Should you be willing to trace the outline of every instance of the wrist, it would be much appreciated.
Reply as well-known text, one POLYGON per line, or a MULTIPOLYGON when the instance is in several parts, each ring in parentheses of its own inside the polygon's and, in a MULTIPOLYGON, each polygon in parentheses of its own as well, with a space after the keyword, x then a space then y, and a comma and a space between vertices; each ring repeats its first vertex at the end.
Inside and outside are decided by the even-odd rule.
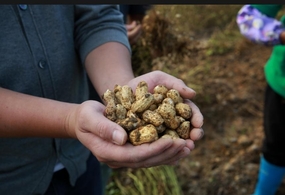
POLYGON ((77 138, 75 130, 76 128, 76 120, 77 122, 76 118, 78 118, 76 112, 77 114, 78 110, 77 112, 79 105, 75 104, 71 106, 70 107, 65 118, 64 123, 64 127, 65 135, 66 133, 67 137, 72 138, 77 138))

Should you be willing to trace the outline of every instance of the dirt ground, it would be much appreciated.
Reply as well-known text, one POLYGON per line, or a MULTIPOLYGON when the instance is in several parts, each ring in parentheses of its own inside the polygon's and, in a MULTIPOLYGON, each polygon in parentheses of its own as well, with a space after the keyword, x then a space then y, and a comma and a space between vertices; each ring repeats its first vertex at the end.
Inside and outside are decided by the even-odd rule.
MULTIPOLYGON (((205 135, 203 139, 196 142, 196 147, 192 152, 188 158, 183 160, 176 168, 178 178, 183 190, 184 195, 248 195, 253 192, 257 177, 259 165, 260 152, 263 136, 263 112, 263 95, 266 84, 264 79, 263 66, 270 55, 271 49, 256 45, 243 40, 240 45, 240 50, 236 50, 222 55, 214 56, 204 56, 201 54, 195 57, 196 69, 200 66, 206 66, 210 61, 211 68, 208 73, 204 70, 195 72, 195 76, 200 79, 197 85, 203 88, 198 88, 198 92, 196 97, 193 101, 199 106, 204 116, 204 126, 205 135)), ((193 59, 188 61, 186 60, 179 66, 180 76, 187 84, 189 76, 184 72, 187 72, 187 64, 193 64, 193 59)), ((285 194, 285 185, 283 184, 277 194, 285 194)))
MULTIPOLYGON (((266 84, 263 70, 265 62, 269 57, 271 52, 271 48, 251 43, 245 39, 240 38, 229 51, 213 55, 203 51, 190 54, 171 62, 171 55, 167 57, 163 56, 152 62, 152 70, 163 70, 180 78, 197 92, 197 96, 193 100, 199 107, 204 116, 204 127, 205 134, 203 139, 195 143, 195 148, 189 156, 189 157, 183 160, 175 167, 176 173, 184 195, 249 195, 253 193, 257 178, 259 165, 259 161, 263 137, 263 107, 264 91, 266 84)), ((193 31, 191 35, 195 38, 196 43, 191 42, 201 48, 207 48, 213 37, 211 33, 200 36, 193 31)), ((285 179, 277 192, 277 195, 285 194, 285 179)), ((225 36, 224 42, 219 42, 218 45, 227 44, 232 41, 230 36, 225 36)), ((155 39, 159 39, 159 35, 164 37, 164 44, 170 44, 163 34, 158 33, 155 39)), ((163 51, 159 47, 156 51, 163 51)), ((233 27, 234 31, 237 31, 236 27, 233 27)), ((237 25, 233 22, 232 26, 237 25)))
MULTIPOLYGON (((245 42, 248 46, 238 53, 232 52, 223 55, 212 57, 208 57, 211 65, 216 68, 211 69, 211 78, 206 75, 200 79, 208 83, 204 91, 197 95, 196 99, 203 98, 197 102, 205 118, 204 125, 205 134, 204 138, 196 143, 196 147, 188 158, 184 160, 177 166, 178 174, 185 195, 248 195, 253 192, 257 177, 259 165, 260 150, 263 137, 262 116, 263 118, 263 96, 265 84, 263 72, 263 66, 270 54, 270 49, 245 42), (204 102, 203 97, 206 94, 210 95, 215 100, 208 104, 204 102)), ((197 60, 199 66, 204 64, 205 58, 201 58, 197 60)), ((285 194, 285 186, 283 185, 278 194, 285 194)))

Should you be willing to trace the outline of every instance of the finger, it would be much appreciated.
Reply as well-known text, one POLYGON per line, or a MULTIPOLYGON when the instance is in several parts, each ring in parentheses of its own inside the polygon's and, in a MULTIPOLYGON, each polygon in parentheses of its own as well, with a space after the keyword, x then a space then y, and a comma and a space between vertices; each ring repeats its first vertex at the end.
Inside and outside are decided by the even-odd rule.
POLYGON ((191 121, 190 121, 193 127, 197 127, 198 128, 202 127, 204 122, 204 118, 200 110, 191 100, 187 99, 186 100, 185 98, 184 103, 188 104, 191 107, 192 113, 191 121))
POLYGON ((164 161, 162 162, 164 163, 159 162, 161 163, 154 164, 148 163, 150 162, 149 159, 147 163, 145 162, 143 167, 149 167, 163 165, 167 165, 172 164, 179 161, 180 160, 186 157, 190 154, 190 152, 189 148, 185 147, 183 148, 177 153, 174 156, 170 157, 164 161))
POLYGON ((167 164, 178 163, 179 161, 180 160, 187 157, 190 153, 191 151, 188 147, 184 147, 180 152, 179 150, 179 153, 175 156, 169 159, 169 163, 168 161, 167 164))
MULTIPOLYGON (((152 156, 151 157, 144 160, 140 160, 140 161, 136 163, 135 162, 136 166, 143 167, 151 167, 155 166, 168 164, 168 163, 181 158, 189 154, 182 152, 181 151, 188 147, 186 147, 186 141, 182 139, 175 139, 177 140, 173 140, 173 142, 172 146, 157 154, 152 156)), ((171 139, 169 138, 163 138, 160 140, 167 139, 171 139)), ((151 143, 154 144, 155 144, 155 142, 151 143)))
MULTIPOLYGON (((105 151, 101 159, 102 161, 112 167, 112 168, 125 167, 137 168, 141 167, 150 166, 155 164, 159 164, 157 162, 151 163, 146 163, 147 165, 143 164, 148 160, 152 158, 160 155, 172 147, 173 143, 173 140, 169 138, 169 139, 164 138, 166 139, 160 139, 154 142, 150 143, 146 143, 141 145, 135 146, 129 143, 127 143, 123 146, 110 146, 107 151, 105 151), (112 159, 112 161, 109 160, 112 159)), ((162 164, 162 162, 159 163, 162 164)))
POLYGON ((149 167, 161 165, 166 164, 171 161, 168 160, 174 158, 179 158, 179 153, 186 145, 185 140, 180 139, 174 140, 167 138, 163 138, 149 144, 144 144, 137 146, 130 146, 125 150, 121 151, 119 149, 112 153, 114 159, 121 159, 116 162, 108 162, 110 163, 107 165, 114 166, 130 167, 134 168, 149 167))
POLYGON ((186 98, 185 103, 186 103, 191 106, 192 111, 191 124, 194 128, 191 130, 190 135, 190 139, 194 141, 199 140, 203 137, 204 133, 204 131, 201 127, 203 126, 203 122, 204 118, 198 107, 191 101, 187 99, 186 98))
POLYGON ((190 135, 190 139, 187 139, 186 142, 186 147, 187 147, 191 150, 193 150, 195 147, 194 141, 191 139, 191 133, 190 135))
POLYGON ((104 111, 105 107, 101 105, 100 107, 99 103, 96 103, 95 101, 89 101, 84 103, 84 106, 86 106, 86 112, 84 112, 82 117, 80 118, 82 119, 80 123, 81 131, 84 132, 89 132, 103 139, 108 141, 119 145, 123 145, 126 142, 127 138, 127 134, 125 130, 119 125, 117 123, 113 122, 104 116, 104 111))
POLYGON ((121 155, 119 150, 123 148, 116 146, 118 150, 112 149, 112 154, 113 159, 117 159, 117 161, 106 161, 103 159, 110 159, 109 157, 101 158, 102 162, 107 163, 111 168, 129 167, 134 168, 151 167, 161 165, 165 165, 173 162, 185 157, 189 155, 190 150, 185 144, 185 140, 178 139, 172 143, 171 147, 159 149, 156 153, 150 152, 154 150, 149 150, 151 146, 157 144, 158 141, 173 141, 169 138, 164 138, 150 144, 143 144, 139 146, 133 146, 128 143, 124 146, 125 147, 124 154, 126 155, 121 155), (127 152, 128 149, 137 150, 132 153, 131 151, 127 152))
POLYGON ((199 140, 204 136, 204 130, 201 128, 193 128, 190 132, 190 139, 194 141, 199 140))
POLYGON ((126 142, 127 138, 127 134, 125 130, 122 127, 115 123, 104 117, 99 117, 95 120, 97 120, 97 123, 92 125, 95 129, 96 127, 95 135, 96 135, 105 140, 109 141, 118 145, 122 145, 126 142))

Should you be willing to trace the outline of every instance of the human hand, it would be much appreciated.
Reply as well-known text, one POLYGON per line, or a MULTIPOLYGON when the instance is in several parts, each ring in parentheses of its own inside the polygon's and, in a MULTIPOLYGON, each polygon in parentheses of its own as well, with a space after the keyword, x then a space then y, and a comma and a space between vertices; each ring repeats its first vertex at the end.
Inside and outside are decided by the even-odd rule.
POLYGON ((162 138, 154 142, 135 146, 127 142, 127 135, 124 129, 115 123, 106 118, 103 114, 105 109, 104 105, 96 101, 86 101, 74 109, 67 118, 66 123, 66 129, 72 137, 76 137, 84 145, 96 156, 99 161, 105 163, 112 168, 129 167, 133 168, 146 167, 175 164, 182 158, 186 157, 194 147, 194 143, 186 140, 180 139, 173 140, 170 138, 162 138))
POLYGON ((105 106, 99 102, 93 101, 86 101, 70 113, 69 117, 67 117, 67 130, 75 137, 83 143, 97 158, 101 162, 105 163, 112 168, 129 167, 134 168, 176 164, 181 159, 189 155, 190 151, 194 149, 194 141, 201 139, 204 133, 202 128, 203 122, 203 117, 199 109, 190 99, 194 97, 196 93, 191 89, 187 87, 183 81, 160 71, 154 71, 133 79, 127 83, 134 90, 139 82, 143 80, 147 82, 150 90, 152 91, 155 86, 159 84, 165 85, 166 87, 178 90, 181 95, 186 101, 192 108, 193 115, 191 121, 193 128, 190 134, 190 139, 185 140, 181 139, 162 138, 150 143, 146 143, 141 145, 135 146, 127 142, 127 134, 122 127, 108 119, 104 116, 105 106))
POLYGON ((160 84, 165 86, 170 89, 176 89, 180 93, 181 97, 185 99, 185 103, 189 104, 192 109, 193 115, 190 122, 193 128, 190 133, 190 140, 187 140, 188 144, 190 145, 194 144, 192 142, 200 139, 203 137, 204 133, 203 129, 201 128, 203 124, 203 116, 200 111, 199 109, 190 99, 194 98, 196 94, 196 92, 190 88, 186 86, 184 82, 182 80, 170 75, 165 73, 161 71, 154 71, 149 73, 148 73, 135 78, 135 79, 131 80, 128 84, 133 90, 134 91, 138 83, 143 80, 147 82, 149 90, 153 93, 152 89, 153 90, 155 86, 160 84))
POLYGON ((129 24, 127 24, 125 25, 127 32, 127 34, 130 44, 134 44, 139 38, 141 36, 142 30, 142 25, 139 23, 135 21, 133 21, 129 24))

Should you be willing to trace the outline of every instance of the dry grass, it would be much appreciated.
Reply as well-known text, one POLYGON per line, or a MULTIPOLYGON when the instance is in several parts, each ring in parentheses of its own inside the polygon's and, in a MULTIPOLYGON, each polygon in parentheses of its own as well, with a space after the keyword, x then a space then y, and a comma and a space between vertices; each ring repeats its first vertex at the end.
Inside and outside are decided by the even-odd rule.
POLYGON ((174 167, 170 166, 158 166, 158 167, 135 169, 126 169, 123 171, 116 172, 113 176, 113 182, 110 182, 107 188, 107 195, 143 195, 147 194, 152 195, 171 195, 178 194, 176 195, 182 194, 182 192, 175 173, 174 167))

